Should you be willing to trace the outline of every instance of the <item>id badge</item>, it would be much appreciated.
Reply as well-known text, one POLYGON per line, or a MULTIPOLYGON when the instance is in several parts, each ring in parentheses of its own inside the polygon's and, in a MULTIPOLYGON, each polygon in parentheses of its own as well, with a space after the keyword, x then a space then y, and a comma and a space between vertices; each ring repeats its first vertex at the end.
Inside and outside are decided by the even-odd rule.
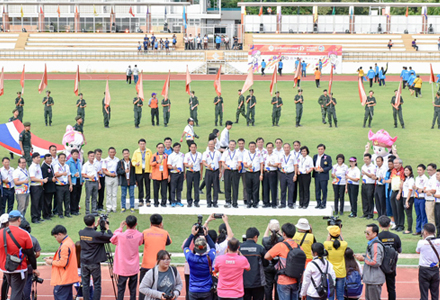
POLYGON ((163 171, 163 165, 160 165, 159 169, 162 173, 163 171))

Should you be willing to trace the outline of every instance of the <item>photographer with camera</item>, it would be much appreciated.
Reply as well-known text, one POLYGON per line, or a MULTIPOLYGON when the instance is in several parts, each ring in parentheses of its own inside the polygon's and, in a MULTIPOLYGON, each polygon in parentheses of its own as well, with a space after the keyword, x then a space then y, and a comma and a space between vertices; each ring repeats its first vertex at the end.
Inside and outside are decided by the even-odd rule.
MULTIPOLYGON (((280 233, 279 234, 280 228, 279 220, 271 219, 266 229, 264 236, 262 240, 262 244, 267 252, 274 246, 278 243, 284 240, 280 233)), ((275 299, 278 299, 277 291, 276 286, 276 280, 277 270, 274 268, 279 259, 274 259, 268 262, 270 263, 264 268, 265 277, 266 281, 265 290, 265 300, 273 300, 273 292, 275 288, 275 299)))
POLYGON ((144 299, 151 300, 159 299, 166 300, 172 300, 177 299, 180 295, 183 285, 180 274, 175 266, 170 266, 171 258, 171 254, 164 250, 160 250, 157 254, 157 262, 155 267, 147 272, 142 281, 139 287, 139 292, 145 295, 144 299))
POLYGON ((24 289, 26 282, 26 277, 32 275, 27 273, 27 264, 30 263, 33 269, 33 273, 39 276, 32 241, 29 233, 20 228, 19 227, 23 217, 19 211, 14 210, 9 213, 9 226, 0 230, 0 257, 0 269, 6 277, 8 283, 11 288, 10 300, 22 300, 24 297, 24 289))
POLYGON ((341 232, 341 225, 333 225, 327 227, 328 233, 327 239, 324 243, 324 247, 328 253, 328 260, 332 265, 336 275, 335 288, 335 296, 329 297, 329 300, 334 300, 336 295, 337 299, 344 299, 344 293, 346 277, 345 256, 345 251, 348 245, 346 241, 344 241, 341 232))
POLYGON ((219 228, 218 229, 218 234, 217 241, 215 241, 216 257, 220 255, 224 255, 226 253, 228 241, 234 237, 234 235, 230 226, 228 222, 228 217, 224 214, 214 214, 214 213, 209 216, 204 225, 204 227, 208 229, 209 231, 209 224, 210 222, 215 220, 216 219, 222 219, 224 223, 220 224, 219 228))
POLYGON ((316 244, 316 239, 313 233, 312 232, 312 228, 309 223, 307 219, 304 218, 300 218, 295 226, 296 228, 296 232, 293 238, 294 241, 302 248, 306 255, 306 266, 313 258, 312 250, 312 246, 315 242, 316 244))
POLYGON ((81 278, 83 289, 84 300, 89 300, 90 275, 92 276, 94 285, 94 293, 93 300, 99 300, 101 297, 101 262, 107 261, 107 256, 105 247, 105 243, 109 243, 113 235, 109 228, 109 223, 106 215, 101 215, 98 222, 101 231, 97 231, 97 227, 95 221, 95 215, 89 214, 84 217, 84 222, 87 227, 79 231, 81 247, 81 278))

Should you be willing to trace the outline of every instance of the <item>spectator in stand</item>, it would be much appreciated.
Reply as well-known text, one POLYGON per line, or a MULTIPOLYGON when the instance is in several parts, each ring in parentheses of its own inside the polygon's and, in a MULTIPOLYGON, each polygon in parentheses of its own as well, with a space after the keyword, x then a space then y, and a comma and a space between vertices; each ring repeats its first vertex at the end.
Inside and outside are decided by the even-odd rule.
POLYGON ((384 247, 379 242, 378 236, 379 232, 379 227, 375 224, 370 224, 366 226, 365 235, 368 242, 367 250, 365 255, 357 254, 356 253, 355 258, 359 261, 364 261, 363 279, 365 286, 365 295, 366 299, 380 299, 381 292, 383 283, 385 282, 385 275, 380 267, 383 261, 384 255, 384 247))
POLYGON ((357 161, 356 157, 350 157, 349 161, 350 163, 350 168, 347 169, 347 172, 345 176, 346 180, 346 188, 345 192, 348 193, 349 198, 351 207, 351 213, 348 218, 353 218, 357 217, 357 203, 359 191, 360 170, 357 166, 357 161))
POLYGON ((341 232, 341 228, 338 226, 327 226, 328 234, 327 239, 324 243, 324 247, 328 253, 328 260, 332 265, 336 275, 335 288, 335 294, 333 297, 329 297, 329 300, 338 299, 344 299, 344 293, 346 277, 345 258, 345 251, 348 245, 346 241, 344 241, 341 232))
POLYGON ((194 225, 192 228, 191 233, 184 245, 184 254, 189 266, 190 271, 189 282, 189 300, 212 300, 213 296, 211 291, 212 283, 213 285, 212 278, 213 263, 215 259, 215 245, 211 238, 207 233, 206 227, 203 227, 204 232, 202 232, 194 225), (193 241, 194 243, 194 249, 191 251, 189 247, 193 241), (209 244, 210 249, 206 248, 209 244))
POLYGON ((238 41, 239 41, 237 36, 234 36, 233 38, 234 44, 233 46, 233 50, 239 50, 239 48, 238 41))
MULTIPOLYGON (((38 240, 33 236, 29 233, 31 233, 31 228, 30 223, 23 219, 19 227, 24 230, 28 232, 31 238, 33 246, 33 250, 35 255, 35 259, 39 257, 42 250, 38 240)), ((26 284, 24 290, 24 300, 31 300, 31 295, 33 279, 33 276, 28 275, 27 278, 26 284)), ((28 267, 27 274, 32 274, 34 269, 33 269, 31 265, 28 260, 28 267)))
POLYGON ((188 42, 189 42, 187 34, 185 34, 183 38, 185 47, 184 49, 187 50, 189 50, 189 46, 188 42))
POLYGON ((419 241, 416 248, 416 252, 420 254, 419 261, 419 273, 418 277, 421 300, 428 300, 429 292, 431 295, 431 299, 439 299, 439 284, 440 284, 438 263, 440 259, 439 255, 440 251, 440 239, 435 239, 435 233, 436 229, 434 225, 430 223, 426 223, 423 227, 422 235, 423 239, 419 241))
MULTIPOLYGON (((150 228, 143 231, 144 239, 144 247, 143 258, 141 267, 140 271, 139 282, 141 283, 143 278, 148 271, 153 268, 157 264, 155 259, 157 254, 159 250, 165 250, 165 247, 171 244, 172 241, 167 231, 163 229, 163 219, 161 215, 157 214, 153 214, 150 218, 150 228)), ((144 300, 145 295, 139 292, 139 300, 144 300)))
MULTIPOLYGON (((378 236, 379 240, 386 246, 393 247, 398 253, 402 253, 401 241, 399 236, 389 231, 391 223, 391 219, 386 216, 380 216, 378 219, 379 225, 382 230, 378 236)), ((396 286, 395 282, 396 278, 396 271, 391 274, 385 274, 386 283, 388 294, 388 300, 396 300, 396 286)))
MULTIPOLYGON (((214 269, 217 274, 218 272, 218 284, 217 289, 218 299, 221 300, 243 299, 244 293, 243 275, 244 271, 251 271, 250 265, 247 259, 239 253, 240 244, 238 240, 233 237, 228 243, 227 253, 216 258, 214 269)), ((260 296, 260 299, 264 298, 264 292, 260 295, 256 295, 254 291, 244 297, 247 299, 257 299, 256 297, 260 296)), ((251 270, 255 273, 258 270, 251 270)))
POLYGON ((208 50, 208 42, 209 40, 207 35, 205 33, 205 36, 203 38, 204 50, 208 50))
POLYGON ((173 34, 172 39, 172 43, 174 50, 175 50, 177 42, 177 38, 175 34, 173 34))
POLYGON ((257 244, 259 235, 258 229, 254 227, 249 227, 246 232, 246 241, 240 245, 240 253, 248 260, 250 267, 250 271, 245 271, 243 275, 244 285, 244 300, 263 300, 266 292, 264 291, 266 283, 264 273, 264 267, 268 266, 269 262, 263 258, 266 252, 264 247, 257 244))
POLYGON ((218 35, 215 37, 216 49, 218 50, 220 49, 221 43, 221 39, 220 35, 218 35))
MULTIPOLYGON (((275 292, 275 299, 278 299, 276 279, 277 275, 277 270, 275 269, 275 265, 279 261, 274 259, 268 262, 270 263, 264 268, 265 277, 266 281, 265 290, 265 300, 273 300, 273 295, 275 292)), ((264 236, 262 240, 262 244, 267 252, 278 243, 284 241, 283 237, 279 233, 280 229, 280 225, 277 219, 271 219, 266 229, 264 236)))
POLYGON ((387 45, 387 46, 389 49, 390 51, 393 45, 392 40, 390 39, 387 45))
POLYGON ((200 32, 196 38, 197 46, 197 50, 202 50, 202 38, 200 34, 200 32))
MULTIPOLYGON (((277 281, 277 288, 279 299, 281 300, 298 299, 298 284, 297 279, 289 277, 285 275, 279 275, 277 281)), ((271 260, 279 256, 279 261, 275 267, 279 270, 285 268, 287 255, 288 255, 289 249, 284 243, 285 242, 280 242, 270 249, 265 255, 265 259, 271 260)), ((285 223, 282 227, 282 234, 284 241, 288 243, 292 248, 296 248, 300 246, 293 240, 293 238, 296 232, 296 229, 294 225, 290 223, 285 223)))
MULTIPOLYGON (((324 272, 328 271, 328 273, 333 279, 334 282, 336 278, 335 272, 331 263, 324 258, 328 254, 324 247, 322 243, 314 243, 312 246, 312 250, 314 259, 307 266, 304 273, 300 296, 304 299, 321 299, 315 287, 321 286, 322 275, 321 271, 324 272)), ((290 298, 295 300, 298 298, 290 298)))
POLYGON ((296 232, 293 238, 294 241, 302 248, 305 253, 307 258, 306 260, 306 264, 313 260, 312 246, 315 242, 316 244, 316 239, 313 233, 312 234, 312 229, 307 219, 303 218, 301 218, 295 226, 296 228, 296 232))
POLYGON ((128 281, 130 296, 130 300, 136 300, 136 292, 139 269, 139 246, 143 245, 144 239, 143 234, 136 229, 137 223, 137 218, 132 215, 128 215, 125 220, 121 222, 120 227, 115 231, 113 236, 110 240, 112 244, 116 245, 114 257, 114 267, 113 272, 118 275, 118 296, 117 300, 123 300, 126 288, 127 282, 128 281), (123 231, 125 226, 127 230, 123 231))
POLYGON ((355 299, 357 300, 361 298, 363 286, 362 283, 362 267, 359 262, 355 259, 353 250, 350 248, 348 246, 345 252, 345 265, 347 276, 347 280, 353 272, 358 272, 359 276, 359 284, 362 285, 362 289, 361 289, 359 294, 353 297, 349 297, 346 295, 344 295, 344 299, 350 300, 351 299, 355 299))
POLYGON ((142 51, 142 46, 140 40, 138 43, 137 51, 138 49, 138 54, 140 55, 142 51))
POLYGON ((411 44, 412 45, 412 49, 413 47, 417 52, 419 47, 417 46, 416 39, 414 39, 411 44))
POLYGON ((180 274, 175 266, 170 266, 171 258, 171 254, 164 250, 160 250, 157 254, 157 262, 155 267, 147 272, 140 285, 139 289, 140 293, 144 294, 146 299, 150 300, 159 299, 177 299, 180 295, 183 286, 180 274), (172 298, 168 297, 172 296, 172 298))
POLYGON ((230 50, 230 40, 228 36, 226 34, 224 38, 225 50, 230 50))

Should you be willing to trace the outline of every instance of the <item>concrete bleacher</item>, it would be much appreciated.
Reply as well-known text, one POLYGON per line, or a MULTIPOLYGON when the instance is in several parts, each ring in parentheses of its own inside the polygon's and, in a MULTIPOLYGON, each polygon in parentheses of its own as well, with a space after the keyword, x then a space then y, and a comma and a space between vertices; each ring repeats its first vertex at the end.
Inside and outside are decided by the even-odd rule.
MULTIPOLYGON (((137 34, 127 33, 63 33, 53 33, 49 34, 43 33, 30 33, 25 46, 25 50, 44 50, 75 51, 132 51, 130 52, 137 51, 138 41, 142 44, 145 34, 141 33, 137 34)), ((170 45, 171 47, 172 34, 161 33, 155 34, 156 38, 165 40, 167 37, 170 41, 170 45)), ((151 33, 147 35, 151 38, 151 33)))
POLYGON ((286 45, 296 45, 300 44, 305 45, 342 45, 343 52, 389 52, 387 45, 390 38, 393 42, 393 46, 390 52, 402 52, 406 50, 406 48, 402 39, 401 35, 390 35, 358 34, 354 35, 350 34, 252 34, 252 44, 265 45, 283 44, 286 45))
POLYGON ((430 52, 434 51, 438 51, 439 36, 431 34, 426 35, 422 35, 418 34, 420 35, 411 35, 412 40, 411 41, 416 38, 416 43, 419 48, 419 51, 430 51, 430 52))
POLYGON ((7 33, 1 33, 0 36, 0 49, 6 50, 7 49, 14 49, 16 45, 19 34, 7 33))

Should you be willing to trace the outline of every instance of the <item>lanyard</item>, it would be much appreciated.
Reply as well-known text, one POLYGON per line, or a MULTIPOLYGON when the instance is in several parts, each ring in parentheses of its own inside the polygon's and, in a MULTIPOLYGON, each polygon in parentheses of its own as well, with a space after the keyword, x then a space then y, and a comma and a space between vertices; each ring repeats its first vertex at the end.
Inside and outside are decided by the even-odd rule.
POLYGON ((63 166, 59 163, 60 169, 60 171, 65 172, 65 170, 63 166))
POLYGON ((195 158, 194 160, 192 153, 190 153, 190 156, 194 164, 196 163, 198 154, 196 152, 195 158))
POLYGON ((142 157, 142 160, 145 161, 145 158, 146 150, 142 152, 141 150, 142 157))
POLYGON ((251 156, 250 152, 248 152, 249 158, 253 164, 253 161, 257 153, 255 151, 253 158, 251 158, 251 156))
POLYGON ((28 173, 24 170, 20 168, 20 171, 27 177, 28 177, 28 173))
POLYGON ((211 162, 214 162, 215 153, 215 151, 211 157, 211 152, 208 152, 209 155, 211 159, 211 162))
POLYGON ((286 166, 290 158, 291 154, 289 154, 289 156, 288 156, 286 161, 285 154, 283 158, 283 159, 285 163, 286 166))
POLYGON ((236 151, 235 153, 236 150, 233 151, 233 155, 231 158, 231 153, 229 150, 229 157, 232 162, 233 160, 235 156, 236 151))

